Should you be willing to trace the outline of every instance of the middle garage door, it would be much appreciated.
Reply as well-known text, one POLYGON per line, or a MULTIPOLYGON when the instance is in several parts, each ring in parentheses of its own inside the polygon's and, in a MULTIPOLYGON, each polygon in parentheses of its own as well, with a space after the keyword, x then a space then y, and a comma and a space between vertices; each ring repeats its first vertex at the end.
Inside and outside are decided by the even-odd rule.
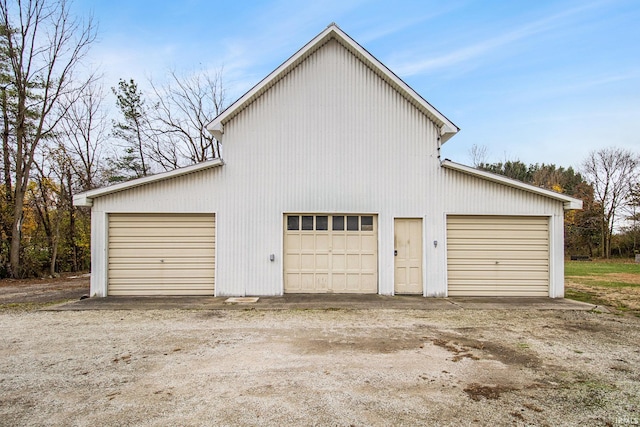
POLYGON ((284 220, 284 292, 289 293, 377 293, 377 216, 371 215, 286 214, 284 220))

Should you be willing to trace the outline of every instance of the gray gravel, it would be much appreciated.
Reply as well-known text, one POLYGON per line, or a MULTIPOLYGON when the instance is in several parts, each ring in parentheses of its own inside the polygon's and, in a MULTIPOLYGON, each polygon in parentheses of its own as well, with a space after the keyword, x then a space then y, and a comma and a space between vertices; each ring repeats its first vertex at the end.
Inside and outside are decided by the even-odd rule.
POLYGON ((185 310, 52 312, 36 311, 0 311, 0 425, 139 425, 143 426, 274 425, 581 425, 636 425, 640 423, 640 319, 585 311, 505 310, 312 310, 248 311, 185 310))

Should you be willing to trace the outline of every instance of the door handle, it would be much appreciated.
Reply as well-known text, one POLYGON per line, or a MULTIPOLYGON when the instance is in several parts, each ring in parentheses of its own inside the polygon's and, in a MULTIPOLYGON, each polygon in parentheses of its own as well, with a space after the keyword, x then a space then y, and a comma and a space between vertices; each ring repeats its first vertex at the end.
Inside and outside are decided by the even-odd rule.
POLYGON ((398 251, 396 250, 394 250, 394 256, 397 256, 398 255, 398 251))

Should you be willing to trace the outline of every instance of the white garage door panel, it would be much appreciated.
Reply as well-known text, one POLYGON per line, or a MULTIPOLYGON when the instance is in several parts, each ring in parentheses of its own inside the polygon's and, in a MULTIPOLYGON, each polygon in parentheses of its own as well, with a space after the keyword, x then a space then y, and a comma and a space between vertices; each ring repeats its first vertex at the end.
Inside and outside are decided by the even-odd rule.
POLYGON ((287 214, 285 218, 284 278, 285 280, 284 291, 288 293, 377 293, 377 217, 370 215, 287 214), (289 217, 295 217, 294 223, 289 224, 289 217), (308 221, 305 227, 302 221, 308 221))
MULTIPOLYGON (((210 261, 211 257, 192 257, 187 260, 179 259, 178 258, 172 259, 165 258, 163 264, 166 269, 171 269, 171 268, 184 270, 187 269, 210 269, 210 266, 204 265, 210 261)), ((139 270, 152 269, 157 270, 157 262, 151 260, 145 263, 138 258, 124 258, 120 259, 113 259, 111 270, 113 271, 126 270, 139 270)))
MULTIPOLYGON (((481 244, 483 240, 487 239, 492 242, 495 241, 500 241, 507 244, 516 246, 531 242, 537 242, 546 243, 547 239, 544 234, 546 230, 528 230, 523 232, 516 230, 505 230, 495 229, 493 230, 459 230, 451 231, 448 236, 448 240, 461 240, 478 239, 481 244), (524 241, 520 240, 514 241, 513 238, 514 233, 518 233, 519 239, 524 239, 524 241)), ((489 224, 485 224, 484 227, 496 227, 496 225, 489 224)))
POLYGON ((478 216, 448 216, 447 221, 447 255, 448 295, 453 296, 547 296, 549 291, 549 232, 548 217, 500 217, 478 216))
POLYGON ((215 215, 185 214, 110 214, 109 219, 109 268, 108 295, 213 295, 214 291, 215 256, 215 215))
POLYGON ((524 287, 520 285, 511 287, 507 286, 493 287, 487 287, 479 290, 476 285, 465 287, 461 286, 457 295, 451 295, 454 296, 475 296, 480 297, 484 296, 488 297, 503 296, 507 297, 511 296, 515 297, 530 296, 547 296, 549 293, 540 293, 537 288, 537 286, 528 287, 524 287))
POLYGON ((477 249, 473 250, 461 250, 453 255, 451 259, 454 260, 481 261, 486 261, 489 255, 490 260, 494 259, 506 262, 521 261, 526 262, 532 258, 535 259, 546 259, 548 256, 548 252, 544 252, 544 254, 540 254, 539 251, 534 250, 528 251, 525 245, 520 249, 504 249, 500 246, 497 246, 499 250, 494 247, 479 245, 477 249))
POLYGON ((143 279, 152 280, 169 278, 174 283, 181 281, 188 282, 194 279, 203 279, 208 280, 209 270, 201 267, 191 268, 187 266, 176 268, 150 268, 112 269, 110 277, 112 285, 118 280, 122 281, 143 279))

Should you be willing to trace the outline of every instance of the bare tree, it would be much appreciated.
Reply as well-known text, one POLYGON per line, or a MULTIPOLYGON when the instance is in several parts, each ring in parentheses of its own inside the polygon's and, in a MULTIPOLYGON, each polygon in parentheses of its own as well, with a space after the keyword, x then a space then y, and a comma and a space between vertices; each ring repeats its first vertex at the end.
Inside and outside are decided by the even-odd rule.
POLYGON ((84 87, 79 96, 66 97, 61 101, 60 106, 66 113, 62 117, 56 130, 55 137, 56 144, 60 147, 64 147, 66 153, 70 159, 69 164, 72 171, 79 181, 77 185, 79 191, 85 191, 95 188, 103 183, 101 178, 103 154, 109 135, 107 113, 104 109, 105 94, 101 86, 94 82, 84 87))
POLYGON ((15 107, 13 121, 10 125, 14 147, 12 194, 13 214, 10 250, 10 275, 16 277, 20 275, 20 257, 23 208, 35 156, 42 141, 50 136, 61 118, 55 108, 62 97, 70 95, 86 84, 89 78, 80 83, 74 74, 95 38, 95 27, 91 19, 84 23, 70 15, 69 6, 66 0, 0 0, 0 25, 4 30, 1 35, 5 47, 15 107))
POLYGON ((595 201, 600 205, 600 216, 602 235, 601 240, 602 255, 608 259, 611 255, 611 239, 618 220, 622 217, 622 210, 630 200, 632 185, 637 181, 638 167, 640 163, 638 156, 627 150, 616 148, 606 148, 596 151, 592 151, 582 165, 585 178, 593 187, 595 201))
POLYGON ((67 188, 64 184, 64 180, 70 173, 70 161, 63 147, 53 147, 47 151, 40 162, 34 162, 34 167, 37 172, 33 178, 35 184, 29 186, 28 192, 30 193, 29 202, 44 230, 49 254, 49 275, 56 276, 56 266, 61 237, 61 225, 64 212, 72 210, 72 200, 66 193, 67 188))
MULTIPOLYGON (((90 213, 73 205, 73 196, 76 192, 89 190, 104 184, 103 156, 109 137, 108 120, 104 105, 105 94, 102 87, 95 81, 84 87, 80 93, 71 97, 67 96, 61 100, 59 108, 64 112, 55 132, 52 146, 48 151, 49 168, 53 169, 56 180, 58 201, 54 216, 36 204, 35 208, 47 234, 50 248, 50 274, 54 274, 58 251, 60 223, 63 215, 67 215, 67 229, 64 235, 70 256, 71 269, 77 272, 80 268, 80 249, 78 243, 78 227, 82 227, 87 221, 82 220, 90 213), (45 222, 49 217, 53 217, 55 227, 48 226, 45 222)), ((44 170, 39 168, 40 177, 44 175, 44 170)), ((41 178, 39 185, 42 194, 43 187, 41 178)), ((37 202, 39 198, 32 198, 37 202)))
POLYGON ((154 132, 152 158, 166 170, 189 164, 199 163, 209 159, 220 157, 220 145, 204 127, 222 111, 225 105, 225 92, 222 81, 222 70, 218 70, 213 74, 203 71, 186 75, 179 75, 174 71, 168 72, 168 81, 163 86, 159 86, 150 81, 155 103, 152 112, 152 117, 154 132))
POLYGON ((12 128, 14 106, 13 99, 14 90, 11 84, 11 78, 7 53, 6 38, 4 33, 7 31, 6 27, 0 25, 0 106, 2 113, 2 167, 3 169, 0 199, 0 278, 8 273, 9 265, 10 241, 13 210, 13 199, 12 176, 13 164, 12 160, 13 156, 13 143, 11 130, 12 128))
POLYGON ((471 159, 473 167, 477 168, 487 163, 488 149, 485 145, 480 146, 473 144, 469 151, 469 155, 471 159))

